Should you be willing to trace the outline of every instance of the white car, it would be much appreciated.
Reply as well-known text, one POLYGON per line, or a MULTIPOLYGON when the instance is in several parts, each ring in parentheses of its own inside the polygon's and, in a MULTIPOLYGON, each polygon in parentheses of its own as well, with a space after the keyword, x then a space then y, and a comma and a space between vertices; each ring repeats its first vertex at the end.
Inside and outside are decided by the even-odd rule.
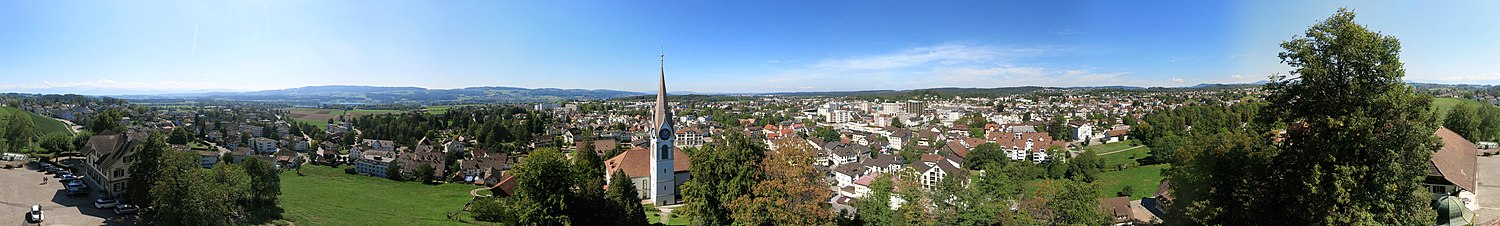
POLYGON ((111 208, 115 207, 118 203, 118 201, 113 199, 106 199, 100 198, 102 199, 97 199, 95 203, 94 204, 95 207, 99 209, 111 208))
POLYGON ((27 213, 27 221, 33 223, 40 223, 44 220, 44 216, 42 211, 39 205, 33 205, 30 212, 27 213))

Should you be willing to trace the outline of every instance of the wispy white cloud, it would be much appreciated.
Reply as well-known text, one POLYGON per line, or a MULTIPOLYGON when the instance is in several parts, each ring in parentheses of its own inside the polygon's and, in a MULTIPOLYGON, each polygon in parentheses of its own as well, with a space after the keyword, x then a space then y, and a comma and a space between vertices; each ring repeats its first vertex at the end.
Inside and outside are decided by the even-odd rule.
POLYGON ((1063 67, 1025 63, 1030 59, 1042 56, 1071 54, 1075 49, 1054 47, 1016 47, 960 45, 938 45, 903 49, 882 54, 851 56, 821 60, 814 63, 785 70, 762 77, 766 88, 781 90, 816 87, 827 90, 901 89, 939 87, 986 87, 1035 85, 1046 86, 1145 85, 1149 85, 1153 82, 1131 80, 1124 77, 1129 72, 1100 72, 1096 69, 1084 67, 1063 67))

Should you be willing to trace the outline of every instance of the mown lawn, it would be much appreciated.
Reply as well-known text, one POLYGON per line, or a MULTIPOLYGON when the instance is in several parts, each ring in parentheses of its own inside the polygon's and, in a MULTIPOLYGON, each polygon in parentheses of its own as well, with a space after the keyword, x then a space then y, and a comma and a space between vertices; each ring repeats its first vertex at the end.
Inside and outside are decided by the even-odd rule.
MULTIPOLYGON (((649 224, 655 224, 660 223, 659 218, 660 213, 655 206, 651 205, 645 205, 644 207, 646 215, 649 224)), ((688 225, 689 222, 685 218, 681 218, 680 215, 673 215, 665 225, 688 225)))
POLYGON ((478 187, 458 184, 429 185, 416 182, 397 182, 383 178, 346 174, 342 168, 312 165, 305 165, 303 170, 304 176, 298 176, 295 171, 288 171, 282 174, 280 205, 284 210, 282 218, 301 225, 466 225, 460 222, 447 219, 448 214, 462 209, 471 198, 469 191, 478 187))
POLYGON ((1161 175, 1161 171, 1169 167, 1168 163, 1153 165, 1134 167, 1119 171, 1105 172, 1099 174, 1094 183, 1098 186, 1101 197, 1115 197, 1125 186, 1130 186, 1133 191, 1130 195, 1133 199, 1139 199, 1151 196, 1164 177, 1161 175))
MULTIPOLYGON (((1144 146, 1140 146, 1137 148, 1106 155, 1100 155, 1100 158, 1103 160, 1106 170, 1112 170, 1116 165, 1130 163, 1137 163, 1137 160, 1151 156, 1149 147, 1144 146)), ((1117 143, 1123 143, 1122 141, 1117 143)))
POLYGON ((1105 153, 1119 150, 1129 148, 1134 141, 1124 141, 1122 142, 1117 142, 1083 147, 1084 150, 1090 150, 1096 153, 1101 154, 1105 153))
MULTIPOLYGON (((1115 197, 1125 186, 1131 186, 1133 191, 1131 194, 1131 200, 1149 197, 1154 193, 1157 186, 1165 177, 1159 173, 1170 166, 1169 164, 1158 164, 1153 165, 1133 167, 1122 171, 1104 172, 1097 175, 1093 183, 1097 188, 1101 198, 1115 197)), ((1023 195, 1029 197, 1035 195, 1040 184, 1048 181, 1041 179, 1034 179, 1025 182, 1023 185, 1023 195)))
POLYGON ((1483 103, 1476 101, 1468 99, 1456 98, 1434 98, 1431 108, 1435 111, 1436 114, 1439 119, 1443 119, 1446 115, 1453 107, 1458 105, 1462 103, 1465 104, 1471 104, 1474 106, 1482 106, 1483 103))

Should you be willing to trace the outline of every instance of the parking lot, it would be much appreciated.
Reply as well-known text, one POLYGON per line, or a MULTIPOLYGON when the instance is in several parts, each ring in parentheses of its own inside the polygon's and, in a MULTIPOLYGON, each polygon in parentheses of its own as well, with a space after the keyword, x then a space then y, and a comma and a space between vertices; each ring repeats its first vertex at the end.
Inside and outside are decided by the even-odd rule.
POLYGON ((118 225, 118 222, 106 222, 110 218, 118 218, 110 209, 97 209, 92 205, 96 193, 81 197, 68 197, 63 189, 65 185, 52 175, 39 172, 36 164, 26 164, 26 168, 0 169, 0 226, 7 225, 30 225, 25 220, 25 215, 32 205, 40 205, 45 217, 44 225, 118 225), (42 178, 46 178, 47 182, 43 184, 42 178))

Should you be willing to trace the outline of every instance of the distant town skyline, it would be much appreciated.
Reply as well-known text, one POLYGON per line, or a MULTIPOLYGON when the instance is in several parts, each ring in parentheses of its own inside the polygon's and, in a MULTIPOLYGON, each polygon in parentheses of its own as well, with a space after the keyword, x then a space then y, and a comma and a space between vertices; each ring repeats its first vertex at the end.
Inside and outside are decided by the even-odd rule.
POLYGON ((1058 87, 1107 86, 1178 87, 1209 83, 1249 83, 1287 70, 1276 57, 1280 42, 1301 34, 1310 25, 1345 6, 1357 12, 1360 23, 1401 40, 1408 81, 1438 83, 1500 84, 1500 42, 1500 16, 1500 3, 1487 1, 1433 2, 1325 2, 1279 1, 1218 2, 1174 1, 1128 2, 981 1, 929 3, 760 1, 740 3, 673 1, 563 3, 490 1, 428 2, 383 1, 81 2, 0 2, 0 27, 9 28, 0 38, 0 92, 89 94, 94 95, 266 90, 328 85, 407 86, 442 89, 484 86, 617 90, 649 93, 655 90, 657 54, 666 51, 666 76, 675 91, 702 93, 750 93, 975 87, 1053 86, 1058 87))

